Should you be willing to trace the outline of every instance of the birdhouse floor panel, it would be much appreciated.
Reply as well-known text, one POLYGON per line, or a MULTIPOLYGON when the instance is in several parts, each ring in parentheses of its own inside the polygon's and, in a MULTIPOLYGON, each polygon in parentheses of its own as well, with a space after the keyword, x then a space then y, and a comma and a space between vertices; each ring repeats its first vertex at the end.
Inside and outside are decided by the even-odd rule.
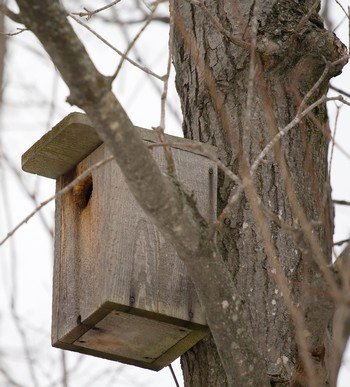
POLYGON ((110 302, 106 302, 95 312, 59 341, 53 343, 56 347, 89 354, 104 358, 138 366, 157 371, 174 360, 186 350, 208 333, 208 328, 201 325, 149 312, 135 308, 130 308, 110 302))
POLYGON ((190 330, 165 323, 121 312, 114 311, 107 316, 81 337, 73 344, 98 350, 108 353, 125 357, 131 357, 136 360, 151 363, 158 358, 165 352, 186 336, 190 330))

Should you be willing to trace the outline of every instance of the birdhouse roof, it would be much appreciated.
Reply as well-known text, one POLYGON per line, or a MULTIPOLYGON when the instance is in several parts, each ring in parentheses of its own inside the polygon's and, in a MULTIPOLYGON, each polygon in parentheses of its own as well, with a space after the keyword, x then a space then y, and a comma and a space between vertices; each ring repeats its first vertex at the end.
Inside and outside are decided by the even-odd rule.
POLYGON ((102 142, 85 114, 75 112, 68 115, 55 126, 40 139, 27 151, 22 156, 22 169, 27 172, 55 179, 61 175, 67 172, 99 146, 102 142))
MULTIPOLYGON (((70 170, 102 144, 102 142, 91 123, 86 114, 75 112, 68 115, 41 138, 28 150, 22 156, 22 169, 26 172, 35 174, 55 179, 66 173, 70 170)), ((201 151, 197 149, 194 145, 199 144, 212 154, 216 154, 216 148, 213 146, 178 137, 166 135, 168 141, 172 147, 195 153, 201 154, 201 151)), ((141 137, 146 141, 151 142, 159 142, 159 139, 155 131, 139 128, 141 137)))

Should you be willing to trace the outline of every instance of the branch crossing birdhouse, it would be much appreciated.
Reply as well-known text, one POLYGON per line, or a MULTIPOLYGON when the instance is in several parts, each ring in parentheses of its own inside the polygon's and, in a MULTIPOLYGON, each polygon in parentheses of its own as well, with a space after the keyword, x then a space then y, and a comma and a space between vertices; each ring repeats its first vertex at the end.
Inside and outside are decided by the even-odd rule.
MULTIPOLYGON (((113 160, 96 169, 71 190, 56 199, 55 230, 55 247, 52 323, 52 342, 53 346, 155 370, 159 370, 184 353, 209 332, 193 285, 174 249, 148 219, 133 197, 116 162, 113 160)), ((111 155, 99 138, 86 115, 73 112, 46 134, 22 156, 22 167, 24 171, 55 179, 57 192, 93 165, 111 155)), ((188 191, 193 191, 200 212, 209 221, 213 221, 216 210, 216 191, 217 177, 216 164, 190 148, 195 142, 181 138, 166 136, 169 143, 174 143, 172 150, 178 178, 188 191)), ((150 151, 162 170, 167 171, 163 147, 150 147, 150 151)), ((158 136, 152 131, 139 128, 141 137, 148 144, 159 142, 158 136)), ((207 149, 214 151, 213 147, 202 144, 207 149)))

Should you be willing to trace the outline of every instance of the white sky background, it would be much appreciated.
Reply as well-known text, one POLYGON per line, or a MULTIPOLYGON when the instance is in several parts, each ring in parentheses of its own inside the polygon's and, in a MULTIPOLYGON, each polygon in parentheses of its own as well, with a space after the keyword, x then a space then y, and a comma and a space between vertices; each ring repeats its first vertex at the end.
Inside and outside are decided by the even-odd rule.
MULTIPOLYGON (((0 366, 5 367, 20 386, 33 386, 20 335, 10 311, 11 294, 15 294, 15 308, 33 358, 36 376, 41 386, 52 386, 61 377, 60 362, 61 351, 50 347, 52 265, 53 254, 51 238, 42 225, 41 219, 37 216, 18 231, 6 245, 0 248, 0 366)), ((69 90, 58 76, 44 51, 31 33, 26 32, 9 39, 6 74, 5 102, 2 111, 0 130, 0 141, 13 164, 20 170, 20 156, 50 128, 70 112, 79 110, 64 102, 69 90)), ((175 385, 167 367, 158 373, 65 351, 68 362, 68 369, 72 370, 70 385, 75 387, 92 386, 113 386, 128 387, 141 385, 159 387, 175 385)), ((160 107, 160 98, 148 77, 138 69, 125 62, 119 78, 114 85, 114 91, 135 125, 148 128, 159 125, 160 107)), ((25 193, 17 178, 5 164, 0 167, 0 239, 33 209, 33 202, 25 193)), ((168 43, 168 27, 162 23, 154 23, 146 31, 136 46, 148 66, 161 75, 165 73, 168 43)), ((111 74, 119 62, 119 56, 81 27, 74 24, 76 30, 82 38, 98 69, 104 74, 111 74)), ((332 172, 333 198, 350 200, 348 171, 350 167, 350 161, 335 149, 332 172)), ((54 192, 54 181, 22 173, 21 177, 31 191, 35 189, 41 202, 54 192)), ((108 26, 93 19, 88 23, 119 49, 124 50, 127 45, 124 38, 112 24, 108 26)), ((335 241, 348 238, 350 234, 350 207, 336 207, 335 241)), ((336 140, 349 151, 350 135, 348 126, 350 121, 350 108, 343 107, 340 114, 336 140)), ((168 133, 181 136, 181 126, 168 109, 166 127, 168 133)), ((349 91, 350 72, 348 64, 342 75, 331 83, 349 91)), ((350 355, 342 371, 340 387, 350 386, 350 355)), ((174 107, 180 111, 172 76, 169 99, 174 107)), ((348 44, 348 28, 346 20, 337 31, 343 42, 348 44)), ((52 228, 54 208, 51 204, 42 213, 52 228)), ((339 21, 343 17, 340 8, 334 2, 332 10, 332 18, 339 21)), ((90 9, 105 5, 103 1, 84 1, 90 9)), ((74 1, 65 2, 70 11, 81 11, 74 1)), ((143 24, 138 24, 129 28, 130 36, 134 36, 143 24)), ((182 375, 177 361, 174 369, 180 381, 182 375)), ((13 32, 17 26, 8 22, 8 31, 13 32)), ((2 378, 0 372, 0 387, 9 385, 2 378)), ((333 123, 334 107, 330 105, 331 123, 333 123)), ((340 2, 346 9, 350 4, 348 0, 340 2)), ((122 10, 127 1, 123 0, 117 8, 122 10)), ((154 80, 158 87, 162 87, 161 82, 154 80)))

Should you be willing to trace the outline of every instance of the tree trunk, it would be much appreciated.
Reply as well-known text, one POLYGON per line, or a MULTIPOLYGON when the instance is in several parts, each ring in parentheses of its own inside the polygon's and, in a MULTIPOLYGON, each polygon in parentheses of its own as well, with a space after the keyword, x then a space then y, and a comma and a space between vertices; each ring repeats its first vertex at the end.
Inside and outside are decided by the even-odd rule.
MULTIPOLYGON (((326 31, 315 12, 308 14, 314 1, 264 1, 262 8, 254 8, 256 1, 205 1, 210 13, 227 32, 249 44, 254 36, 252 21, 255 14, 258 23, 256 36, 258 52, 253 63, 248 49, 236 46, 218 29, 203 7, 183 0, 175 0, 173 13, 174 33, 174 63, 176 70, 176 83, 181 102, 184 119, 183 128, 185 137, 213 144, 218 147, 219 159, 235 173, 243 177, 243 169, 246 161, 251 165, 275 134, 293 119, 304 96, 319 78, 325 69, 325 60, 332 62, 344 54, 344 49, 334 35, 326 31), (251 80, 251 62, 254 66, 255 77, 251 80)), ((303 313, 306 329, 305 336, 320 385, 328 385, 328 380, 324 342, 328 323, 332 313, 332 304, 327 286, 314 257, 330 263, 333 228, 333 213, 331 205, 327 168, 328 129, 326 107, 322 104, 286 135, 260 165, 254 176, 254 183, 265 210, 271 241, 276 249, 295 302, 303 313), (300 213, 300 207, 311 226, 322 255, 313 248, 300 213)), ((272 385, 306 386, 304 367, 296 341, 295 326, 276 282, 275 272, 268 261, 261 232, 247 196, 243 194, 225 219, 218 237, 219 247, 236 285, 245 302, 245 314, 246 322, 266 364, 266 369, 272 385)), ((185 386, 226 386, 225 375, 212 340, 208 338, 182 357, 185 386)), ((219 179, 218 196, 218 213, 224 209, 235 184, 221 172, 219 179)), ((329 79, 339 71, 339 66, 332 69, 308 102, 313 102, 326 92, 329 79)))

